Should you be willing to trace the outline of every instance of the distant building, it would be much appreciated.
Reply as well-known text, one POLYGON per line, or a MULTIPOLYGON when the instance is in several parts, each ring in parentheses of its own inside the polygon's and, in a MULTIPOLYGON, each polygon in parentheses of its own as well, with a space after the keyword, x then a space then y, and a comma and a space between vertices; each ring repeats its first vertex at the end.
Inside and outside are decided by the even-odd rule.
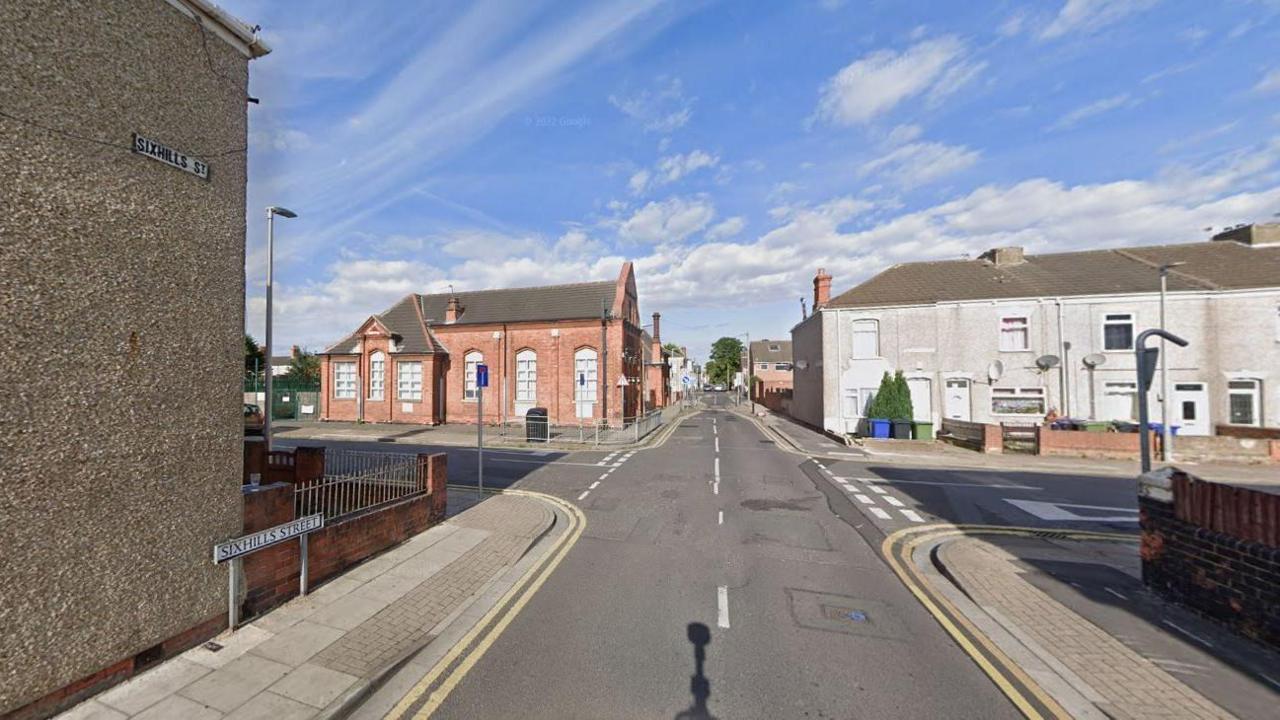
MULTIPOLYGON (((1219 424, 1280 427, 1280 224, 1243 226, 1216 235, 1211 242, 1032 255, 1017 247, 997 248, 976 259, 898 264, 831 300, 830 277, 821 272, 815 280, 814 313, 793 328, 795 373, 792 415, 808 423, 836 433, 856 432, 884 372, 902 370, 908 380, 916 419, 938 422, 942 417, 983 422, 1039 422, 1048 413, 1103 420, 1134 420, 1137 392, 1133 344, 1140 331, 1160 326, 1159 268, 1168 263, 1167 330, 1190 341, 1188 348, 1168 347, 1172 423, 1185 435, 1210 435, 1219 424)), ((1150 395, 1153 419, 1161 418, 1158 378, 1150 395)))
POLYGON ((673 403, 681 401, 700 386, 700 375, 697 366, 689 356, 687 348, 681 347, 678 354, 670 354, 669 359, 670 368, 669 377, 669 395, 673 403), (684 379, 688 378, 689 382, 685 384, 684 379))
POLYGON ((247 96, 250 60, 269 52, 250 27, 202 0, 67 3, 59 0, 0 2, 0 67, 4 68, 0 130, 0 266, 0 327, 7 337, 32 340, 5 344, 0 356, 8 397, 0 406, 0 543, 6 550, 0 587, 0 716, 38 719, 214 635, 227 625, 227 568, 211 563, 211 547, 243 530, 242 467, 243 411, 237 390, 242 382, 244 338, 247 96))
POLYGON ((624 263, 616 280, 563 285, 406 296, 386 311, 368 318, 360 327, 322 352, 321 419, 428 424, 477 422, 477 366, 488 366, 489 387, 484 390, 484 422, 489 423, 521 421, 532 407, 546 408, 552 422, 563 424, 604 420, 616 425, 634 418, 640 406, 643 354, 650 351, 642 339, 635 276, 631 263, 624 263))
POLYGON ((752 381, 751 396, 753 400, 775 409, 781 409, 785 401, 789 400, 792 388, 792 341, 765 340, 750 342, 746 368, 749 375, 756 379, 752 381))

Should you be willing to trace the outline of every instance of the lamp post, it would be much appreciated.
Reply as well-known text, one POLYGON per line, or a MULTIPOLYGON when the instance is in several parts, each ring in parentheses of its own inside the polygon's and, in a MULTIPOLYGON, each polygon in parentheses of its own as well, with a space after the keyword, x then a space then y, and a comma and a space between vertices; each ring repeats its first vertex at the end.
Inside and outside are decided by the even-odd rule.
MULTIPOLYGON (((746 343, 747 367, 741 369, 743 379, 743 383, 747 386, 746 389, 747 398, 751 399, 750 379, 753 362, 750 349, 750 333, 747 332, 734 337, 745 337, 746 343)), ((742 386, 739 386, 739 402, 740 404, 742 386)), ((752 413, 754 416, 754 403, 752 399, 752 413)))
MULTIPOLYGON (((1161 401, 1162 421, 1161 456, 1163 462, 1167 463, 1173 461, 1172 450, 1172 439, 1170 404, 1170 389, 1168 379, 1168 358, 1167 345, 1165 336, 1161 336, 1160 370, 1161 378, 1161 401)), ((1160 278, 1160 294, 1159 317, 1160 329, 1167 331, 1166 322, 1166 300, 1168 272, 1172 268, 1186 264, 1184 262, 1163 263, 1159 268, 1160 278)), ((1146 432, 1148 428, 1142 427, 1142 432, 1146 432)))
POLYGON ((271 206, 266 209, 267 217, 267 236, 268 252, 266 286, 266 316, 264 353, 266 360, 265 387, 265 406, 263 434, 267 452, 271 450, 272 434, 271 436, 273 391, 272 339, 273 275, 273 244, 274 216, 279 215, 285 218, 297 218, 296 213, 283 207, 271 206))

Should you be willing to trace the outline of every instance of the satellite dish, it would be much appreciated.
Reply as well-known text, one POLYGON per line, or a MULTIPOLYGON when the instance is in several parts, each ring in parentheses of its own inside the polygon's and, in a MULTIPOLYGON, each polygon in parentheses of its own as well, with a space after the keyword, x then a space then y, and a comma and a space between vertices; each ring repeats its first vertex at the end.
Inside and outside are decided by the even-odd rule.
POLYGON ((1043 355, 1036 359, 1035 364, 1042 370, 1047 370, 1056 366, 1061 362, 1059 356, 1051 355, 1043 355))
POLYGON ((1095 353, 1093 354, 1089 354, 1082 358, 1082 362, 1086 367, 1091 368, 1105 364, 1106 356, 1102 354, 1095 353))
POLYGON ((1003 362, 997 359, 988 364, 987 374, 990 382, 994 382, 998 380, 1003 376, 1004 370, 1004 366, 1003 362))

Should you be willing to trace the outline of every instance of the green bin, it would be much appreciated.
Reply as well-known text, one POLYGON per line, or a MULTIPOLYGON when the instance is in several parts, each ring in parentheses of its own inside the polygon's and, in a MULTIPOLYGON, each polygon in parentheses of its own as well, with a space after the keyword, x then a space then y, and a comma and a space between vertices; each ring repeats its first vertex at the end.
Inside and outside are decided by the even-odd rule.
POLYGON ((1085 431, 1090 432, 1102 433, 1107 431, 1111 424, 1109 421, 1087 421, 1083 423, 1085 431))
POLYGON ((913 421, 912 426, 913 434, 913 438, 917 440, 934 440, 933 423, 926 421, 913 421))

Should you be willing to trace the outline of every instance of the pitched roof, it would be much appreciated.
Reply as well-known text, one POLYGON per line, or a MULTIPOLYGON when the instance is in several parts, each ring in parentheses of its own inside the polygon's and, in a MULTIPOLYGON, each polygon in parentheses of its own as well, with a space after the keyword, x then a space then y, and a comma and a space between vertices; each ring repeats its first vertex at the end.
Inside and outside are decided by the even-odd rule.
MULTIPOLYGON (((410 294, 404 297, 390 308, 382 313, 374 316, 400 341, 400 353, 431 354, 444 351, 432 334, 423 328, 414 306, 419 296, 410 294)), ((324 350, 322 354, 351 354, 359 338, 359 328, 357 330, 324 350)))
POLYGON ((1226 290, 1280 287, 1280 246, 1251 246, 1229 241, 1206 242, 1025 256, 1025 263, 998 266, 985 259, 920 262, 895 265, 833 299, 826 307, 861 307, 979 300, 1153 292, 1159 288, 1157 267, 1166 263, 1185 263, 1169 272, 1168 285, 1169 291, 1226 290))
MULTIPOLYGON (((583 319, 600 318, 603 310, 613 309, 617 284, 615 280, 559 285, 487 290, 454 293, 461 303, 462 314, 453 325, 491 323, 583 319)), ((419 296, 423 316, 433 325, 444 325, 446 305, 451 295, 446 293, 419 296)))
POLYGON ((750 345, 750 355, 753 362, 790 362, 792 358, 792 341, 766 340, 752 341, 750 345), (778 349, 773 351, 774 346, 778 349))

